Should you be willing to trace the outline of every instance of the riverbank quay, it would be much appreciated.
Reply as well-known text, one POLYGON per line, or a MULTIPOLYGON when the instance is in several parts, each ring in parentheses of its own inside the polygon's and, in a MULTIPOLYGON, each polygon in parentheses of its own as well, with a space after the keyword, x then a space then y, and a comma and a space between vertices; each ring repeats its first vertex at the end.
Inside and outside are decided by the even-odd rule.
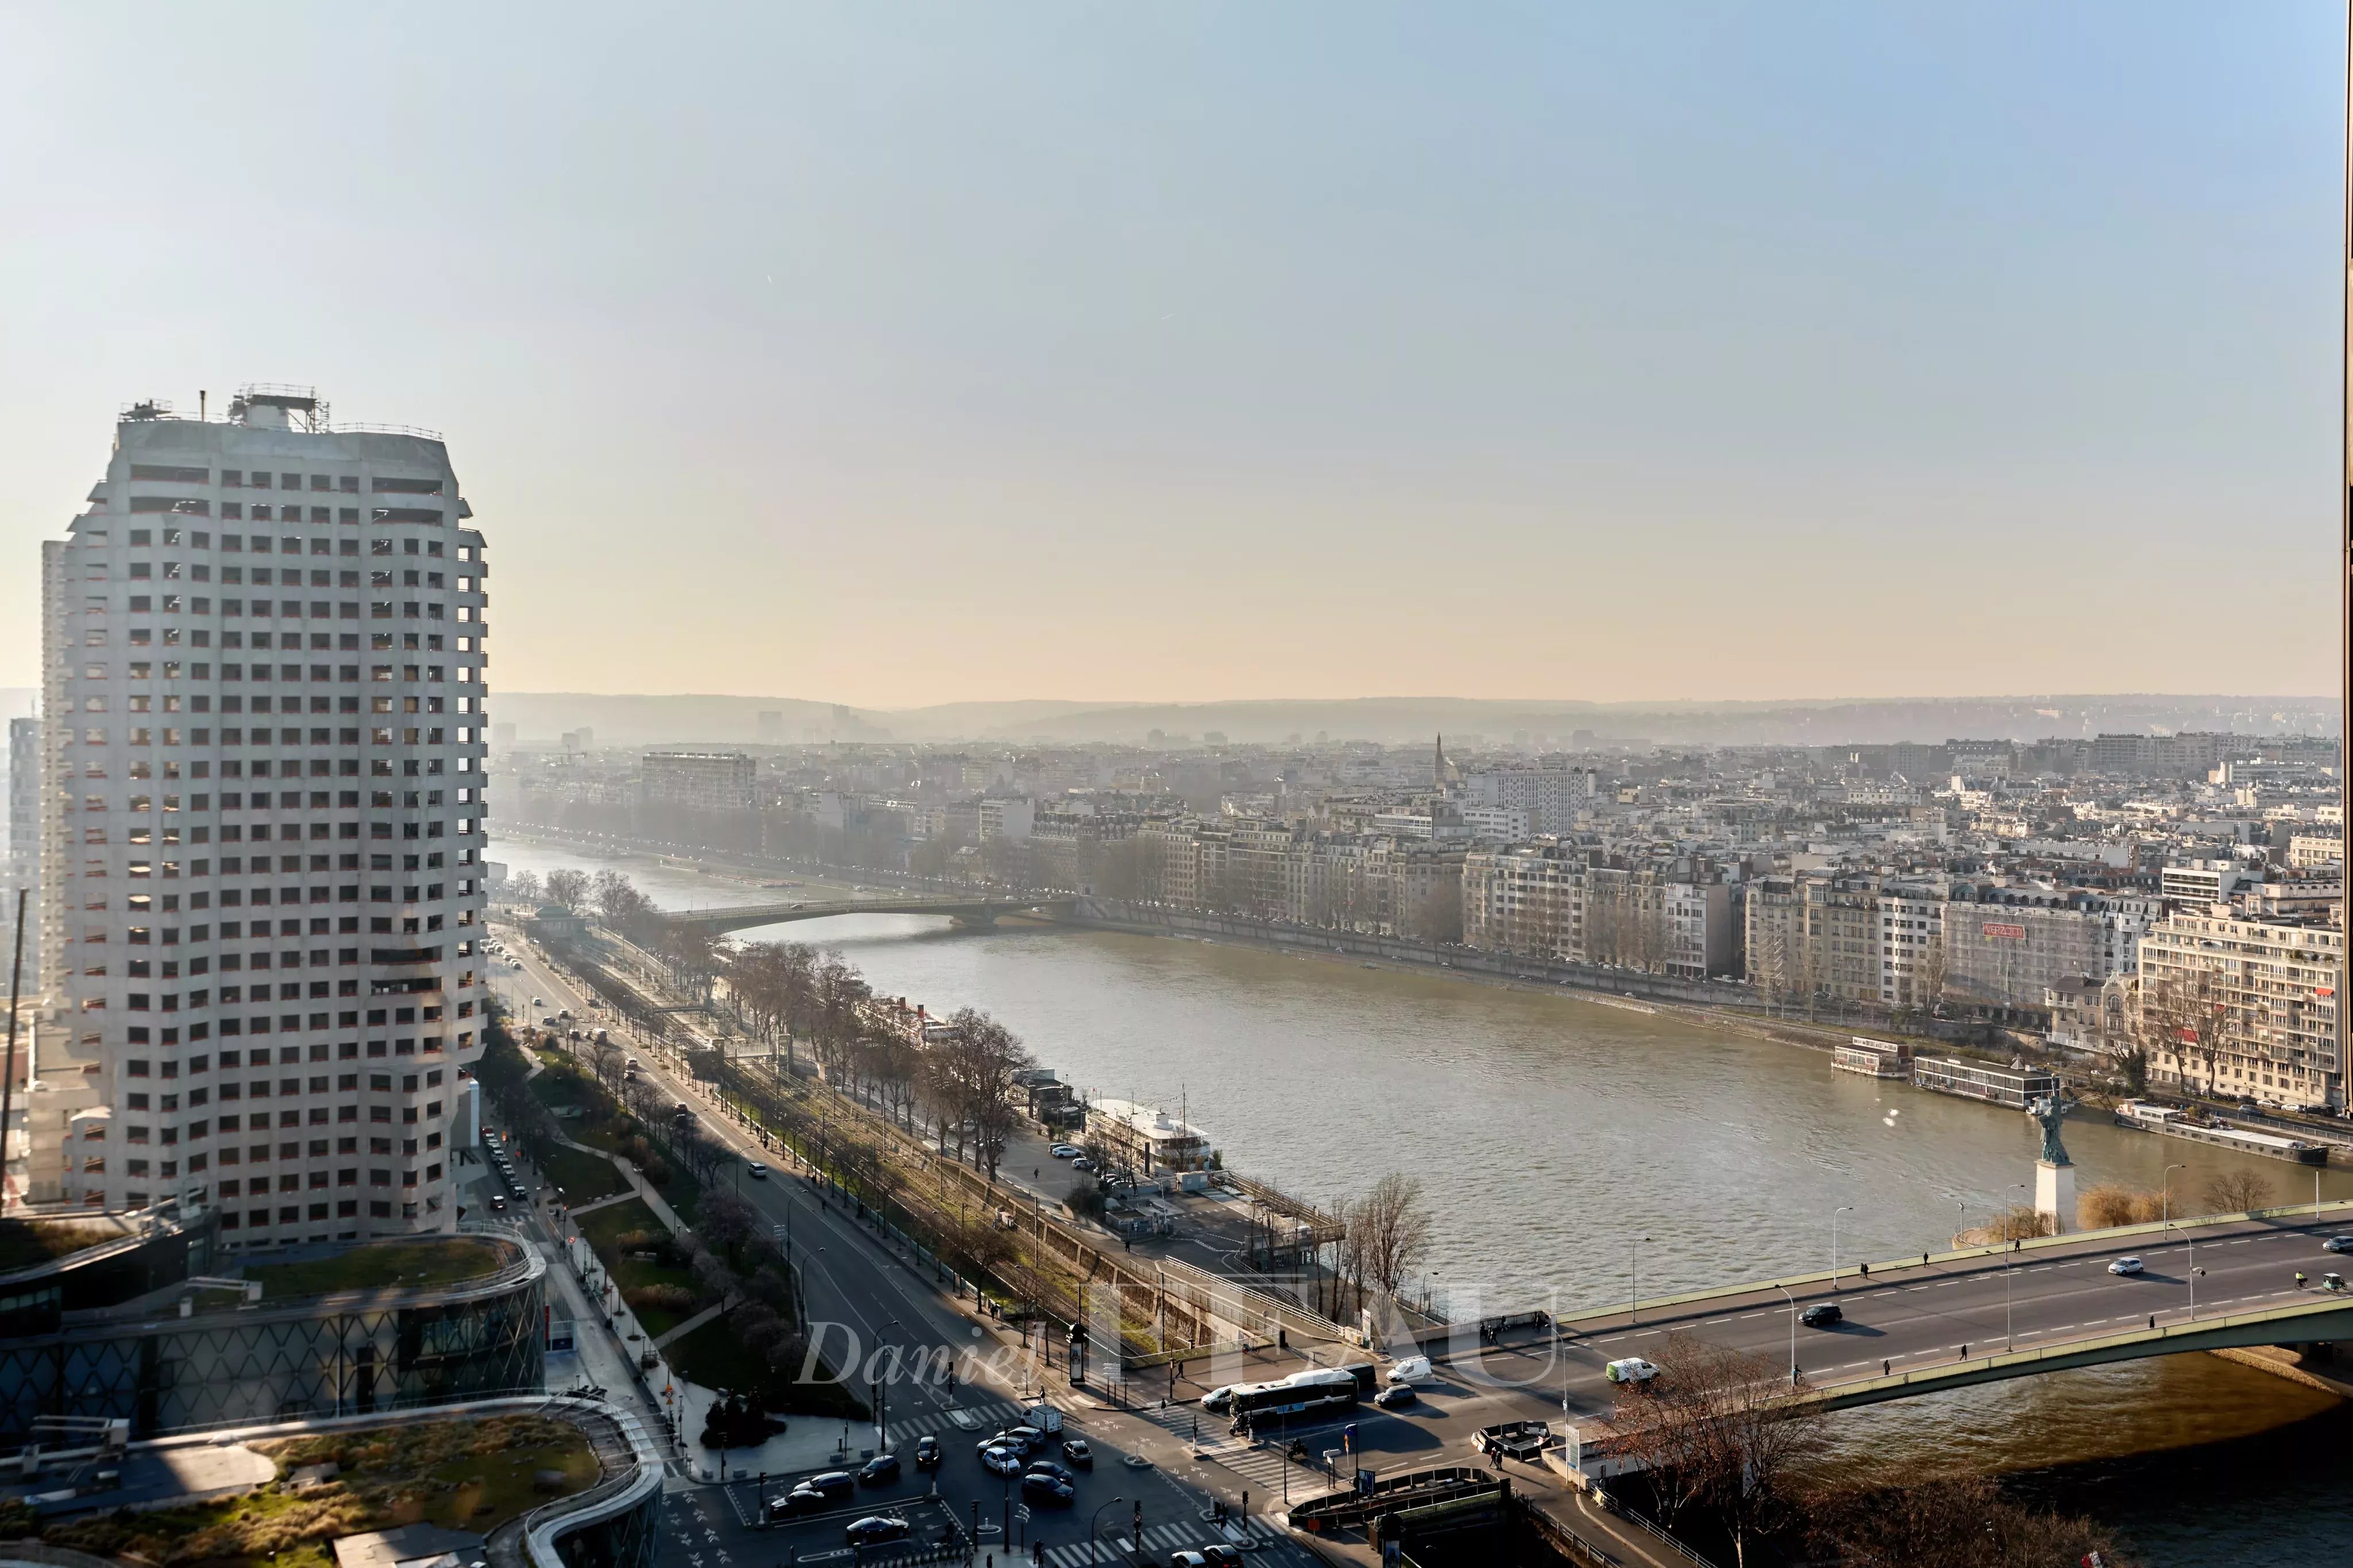
MULTIPOLYGON (((1224 1252, 1193 1247, 1198 1262, 1174 1255, 1189 1244, 1174 1236, 1124 1236, 1078 1216, 1008 1174, 970 1169, 821 1074, 783 1070, 783 1056, 773 1050, 739 1054, 708 1038, 676 1039, 667 1031, 638 1037, 673 1057, 680 1070, 712 1093, 724 1115, 759 1138, 763 1149, 785 1152, 821 1174, 836 1193, 917 1250, 995 1289, 1000 1316, 1087 1326, 1112 1377, 1136 1357, 1199 1360, 1275 1346, 1348 1343, 1357 1337, 1341 1325, 1264 1286, 1272 1282, 1219 1271, 1224 1252)), ((600 992, 617 983, 637 990, 639 1016, 669 1016, 679 1005, 657 969, 606 963, 579 950, 598 940, 583 929, 549 949, 566 957, 573 972, 593 973, 600 992)), ((1282 1217, 1316 1237, 1332 1222, 1296 1200, 1229 1173, 1216 1173, 1228 1205, 1282 1217)))

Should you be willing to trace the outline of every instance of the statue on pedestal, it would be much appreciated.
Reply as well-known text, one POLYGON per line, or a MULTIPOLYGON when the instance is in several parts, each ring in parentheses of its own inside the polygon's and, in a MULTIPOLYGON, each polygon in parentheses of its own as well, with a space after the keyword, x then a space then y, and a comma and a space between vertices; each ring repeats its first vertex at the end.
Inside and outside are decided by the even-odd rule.
POLYGON ((2054 1166, 2067 1166, 2073 1163, 2062 1142, 2061 1130, 2064 1110, 2063 1100, 2055 1091, 2052 1096, 2030 1101, 2027 1108, 2028 1114, 2039 1122, 2042 1135, 2042 1162, 2054 1166))

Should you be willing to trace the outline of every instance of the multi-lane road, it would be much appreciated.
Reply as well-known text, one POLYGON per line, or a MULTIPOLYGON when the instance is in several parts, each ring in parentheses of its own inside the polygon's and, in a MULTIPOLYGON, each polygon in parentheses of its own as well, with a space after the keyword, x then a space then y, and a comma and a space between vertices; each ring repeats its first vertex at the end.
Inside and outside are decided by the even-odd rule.
MULTIPOLYGON (((1064 1568, 1087 1561, 1089 1526, 1100 1519, 1103 1544, 1130 1539, 1141 1507, 1143 1552, 1165 1563, 1172 1550, 1248 1535, 1261 1563, 1303 1565, 1315 1561, 1264 1516, 1265 1489, 1250 1503, 1254 1522, 1223 1533, 1209 1521, 1214 1501, 1236 1510, 1242 1500, 1233 1482, 1204 1468, 1167 1429, 1056 1386, 1070 1436, 1087 1439, 1093 1468, 1080 1471, 1075 1501, 1065 1509, 1023 1508, 1019 1488, 980 1466, 977 1441, 1018 1419, 1024 1390, 992 1375, 987 1366, 1005 1364, 1006 1331, 971 1317, 889 1243, 795 1169, 789 1158, 765 1152, 653 1050, 640 1047, 641 1068, 675 1098, 702 1108, 705 1129, 773 1171, 765 1180, 744 1180, 741 1163, 727 1179, 780 1232, 787 1226, 812 1324, 833 1323, 823 1348, 838 1362, 853 1336, 862 1360, 890 1346, 903 1364, 917 1354, 956 1356, 959 1373, 954 1391, 933 1378, 897 1380, 886 1389, 884 1448, 901 1455, 903 1468, 895 1483, 860 1489, 838 1512, 787 1528, 762 1530, 754 1483, 699 1484, 711 1463, 699 1456, 670 1486, 663 1568, 739 1568, 747 1562, 847 1560, 841 1527, 862 1513, 902 1513, 920 1528, 945 1506, 968 1531, 977 1525, 982 1551, 1002 1563, 1018 1558, 1064 1568), (928 1435, 940 1440, 943 1464, 935 1473, 916 1472, 912 1462, 915 1440, 928 1435)), ((520 941, 509 940, 512 963, 499 964, 494 981, 522 1020, 533 997, 593 1019, 586 996, 520 941)), ((871 1426, 851 1435, 854 1451, 876 1446, 871 1426)))

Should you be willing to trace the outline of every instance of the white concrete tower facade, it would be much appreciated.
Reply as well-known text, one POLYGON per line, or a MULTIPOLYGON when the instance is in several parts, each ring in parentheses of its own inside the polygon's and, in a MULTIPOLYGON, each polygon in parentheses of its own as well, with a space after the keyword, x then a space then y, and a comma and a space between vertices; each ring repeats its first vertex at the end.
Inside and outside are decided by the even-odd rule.
POLYGON ((68 1132, 63 1195, 93 1207, 132 1210, 167 1200, 220 1209, 223 1243, 246 1247, 448 1229, 456 1220, 454 1139, 480 1048, 486 563, 442 441, 429 433, 333 428, 307 390, 254 387, 235 400, 227 422, 180 419, 142 405, 121 419, 108 470, 62 541, 45 545, 44 729, 44 972, 61 1040, 99 1089, 68 1132))

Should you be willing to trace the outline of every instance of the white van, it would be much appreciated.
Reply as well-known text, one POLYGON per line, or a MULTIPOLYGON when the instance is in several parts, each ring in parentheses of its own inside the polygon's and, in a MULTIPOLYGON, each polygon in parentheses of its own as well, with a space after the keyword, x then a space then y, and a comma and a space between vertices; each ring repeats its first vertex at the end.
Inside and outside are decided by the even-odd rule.
POLYGON ((1418 1355, 1405 1358, 1396 1363, 1386 1374, 1387 1381, 1392 1384, 1409 1384, 1426 1381, 1433 1377, 1433 1366, 1429 1357, 1418 1355))

